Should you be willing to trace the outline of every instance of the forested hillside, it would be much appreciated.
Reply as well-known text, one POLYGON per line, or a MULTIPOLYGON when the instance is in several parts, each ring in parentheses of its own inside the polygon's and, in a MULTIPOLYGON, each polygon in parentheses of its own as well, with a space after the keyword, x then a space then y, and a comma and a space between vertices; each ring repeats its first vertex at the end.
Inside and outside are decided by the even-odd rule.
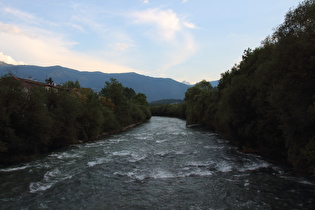
POLYGON ((113 73, 93 72, 79 71, 59 66, 42 67, 30 65, 11 65, 0 62, 0 76, 10 73, 14 74, 15 76, 27 79, 30 77, 39 81, 44 82, 48 78, 52 78, 58 85, 67 81, 77 81, 84 87, 91 88, 93 91, 98 92, 103 88, 105 81, 110 81, 110 78, 116 78, 123 86, 134 89, 138 93, 144 93, 147 97, 148 102, 164 99, 179 99, 183 100, 186 91, 190 86, 168 78, 158 78, 146 76, 135 73, 113 73))
POLYGON ((244 151, 256 152, 274 160, 280 161, 285 160, 292 164, 296 171, 305 174, 315 174, 315 44, 315 0, 308 0, 303 2, 295 9, 290 11, 286 14, 284 23, 277 27, 272 35, 267 37, 258 48, 245 50, 241 62, 222 75, 217 88, 213 88, 209 82, 203 81, 188 89, 185 95, 185 105, 178 106, 178 110, 185 107, 187 124, 203 124, 217 131, 232 140, 244 151))
POLYGON ((62 147, 75 143, 82 142, 96 138, 103 134, 121 129, 127 126, 145 121, 151 117, 145 95, 141 93, 137 94, 133 89, 125 87, 115 79, 106 82, 104 88, 97 94, 89 88, 81 88, 79 82, 67 81, 63 87, 55 87, 51 85, 44 85, 40 83, 30 82, 10 76, 0 77, 0 164, 8 164, 19 162, 32 156, 47 152, 62 147))

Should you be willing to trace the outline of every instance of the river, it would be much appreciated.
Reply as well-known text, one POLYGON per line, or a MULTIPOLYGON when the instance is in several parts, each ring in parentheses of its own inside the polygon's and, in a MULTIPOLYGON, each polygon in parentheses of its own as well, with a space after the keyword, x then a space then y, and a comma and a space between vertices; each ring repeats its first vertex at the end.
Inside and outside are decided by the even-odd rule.
POLYGON ((53 153, 39 160, 20 165, 0 169, 0 209, 127 209, 186 209, 190 210, 205 209, 315 209, 315 184, 305 179, 292 176, 279 166, 268 163, 256 155, 242 153, 216 134, 201 128, 186 128, 185 121, 174 118, 153 117, 150 121, 128 131, 120 134, 113 135, 97 142, 75 145, 53 153))

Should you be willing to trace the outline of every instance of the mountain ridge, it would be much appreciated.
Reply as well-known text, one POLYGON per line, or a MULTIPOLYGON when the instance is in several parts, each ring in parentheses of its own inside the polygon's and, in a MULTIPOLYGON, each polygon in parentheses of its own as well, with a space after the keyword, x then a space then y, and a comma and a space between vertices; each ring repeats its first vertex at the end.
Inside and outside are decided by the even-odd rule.
POLYGON ((110 78, 115 78, 126 87, 132 88, 138 93, 143 93, 146 95, 149 102, 168 98, 177 99, 183 99, 188 88, 192 86, 174 80, 170 78, 161 78, 142 75, 134 72, 120 73, 105 73, 98 71, 88 72, 90 71, 81 71, 57 65, 55 66, 44 67, 32 65, 11 65, 0 61, 0 76, 10 73, 18 77, 25 78, 25 79, 30 78, 35 79, 42 82, 51 77, 57 84, 60 84, 70 80, 74 81, 78 80, 81 86, 90 88, 97 92, 98 92, 105 86, 105 82, 110 80, 110 78))

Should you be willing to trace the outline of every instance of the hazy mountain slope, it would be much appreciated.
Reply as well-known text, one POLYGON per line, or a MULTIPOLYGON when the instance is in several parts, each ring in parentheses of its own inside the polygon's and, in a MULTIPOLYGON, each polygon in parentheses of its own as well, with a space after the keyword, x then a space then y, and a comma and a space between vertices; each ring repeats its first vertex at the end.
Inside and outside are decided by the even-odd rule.
POLYGON ((161 78, 155 78, 137 74, 135 73, 130 73, 110 74, 99 72, 83 72, 59 66, 43 67, 27 65, 17 65, 19 66, 9 65, 2 62, 0 64, 0 75, 3 75, 7 73, 12 73, 18 77, 27 78, 32 77, 32 78, 42 82, 46 79, 50 77, 58 84, 65 82, 69 80, 74 81, 78 80, 82 87, 88 87, 93 89, 94 91, 98 92, 105 86, 105 81, 109 81, 111 78, 115 78, 125 86, 133 88, 136 92, 140 92, 146 94, 148 101, 153 101, 168 98, 183 99, 186 91, 190 86, 176 81, 171 79, 161 78))
MULTIPOLYGON (((94 91, 98 92, 105 86, 105 81, 109 81, 111 78, 115 78, 126 87, 131 87, 138 93, 145 93, 149 102, 164 99, 184 99, 185 92, 190 86, 168 78, 156 78, 133 73, 115 73, 89 72, 79 71, 59 66, 44 67, 29 65, 11 65, 0 61, 0 76, 5 74, 10 73, 22 78, 31 78, 41 82, 50 77, 58 84, 60 84, 70 80, 74 81, 78 80, 82 87, 88 87, 93 89, 94 91)), ((213 86, 217 86, 217 81, 211 82, 213 86)))

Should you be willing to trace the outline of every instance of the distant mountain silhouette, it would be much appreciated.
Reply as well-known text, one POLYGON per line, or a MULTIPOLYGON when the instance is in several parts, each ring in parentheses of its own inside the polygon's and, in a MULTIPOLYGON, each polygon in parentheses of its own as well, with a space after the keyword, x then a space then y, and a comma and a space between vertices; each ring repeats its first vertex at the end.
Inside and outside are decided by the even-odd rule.
POLYGON ((109 73, 95 72, 79 71, 72 69, 59 66, 44 67, 29 65, 11 65, 0 61, 0 76, 10 73, 14 74, 15 76, 27 79, 28 78, 36 79, 37 81, 44 82, 46 79, 51 77, 58 85, 67 81, 74 81, 78 80, 81 86, 90 88, 97 92, 99 92, 105 85, 105 81, 109 81, 111 77, 116 79, 126 87, 133 88, 138 93, 143 93, 146 95, 149 102, 164 99, 184 99, 185 92, 191 86, 181 83, 169 78, 156 78, 142 75, 135 73, 109 73))

